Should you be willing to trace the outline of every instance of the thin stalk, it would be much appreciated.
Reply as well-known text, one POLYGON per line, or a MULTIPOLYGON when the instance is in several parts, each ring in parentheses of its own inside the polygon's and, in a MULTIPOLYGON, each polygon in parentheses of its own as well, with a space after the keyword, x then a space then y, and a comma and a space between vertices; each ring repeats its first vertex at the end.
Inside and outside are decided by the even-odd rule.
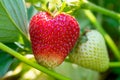
POLYGON ((84 11, 89 20, 90 20, 96 29, 100 32, 101 32, 101 33, 104 37, 107 43, 113 52, 115 56, 119 61, 120 59, 120 53, 117 47, 112 39, 106 32, 102 27, 98 21, 97 22, 96 18, 91 11, 87 10, 84 11))
POLYGON ((110 62, 109 65, 109 67, 112 67, 110 68, 115 67, 120 67, 120 62, 110 62))
POLYGON ((113 11, 109 10, 106 9, 96 5, 86 0, 81 0, 81 5, 79 6, 83 9, 87 9, 98 12, 111 17, 119 20, 120 18, 120 14, 113 11))
POLYGON ((62 75, 57 73, 42 66, 40 66, 40 65, 29 60, 25 57, 20 54, 12 49, 8 47, 2 43, 0 41, 0 49, 6 52, 15 57, 21 61, 39 70, 47 74, 60 80, 70 80, 70 79, 62 75))

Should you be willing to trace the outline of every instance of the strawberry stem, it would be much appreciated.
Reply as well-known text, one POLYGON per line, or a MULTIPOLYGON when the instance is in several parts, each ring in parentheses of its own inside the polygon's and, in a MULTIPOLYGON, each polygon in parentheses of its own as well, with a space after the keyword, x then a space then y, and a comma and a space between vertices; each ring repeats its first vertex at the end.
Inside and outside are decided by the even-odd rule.
POLYGON ((109 67, 120 67, 120 62, 110 62, 109 65, 109 67))
POLYGON ((0 41, 0 49, 6 52, 15 57, 24 63, 29 65, 47 74, 56 78, 60 80, 70 80, 70 79, 62 75, 52 71, 53 70, 50 70, 44 67, 39 65, 39 64, 32 62, 25 57, 23 56, 19 53, 8 47, 2 43, 0 41))
POLYGON ((95 11, 103 14, 111 17, 119 20, 120 18, 120 14, 106 9, 96 5, 86 0, 80 0, 80 4, 81 2, 80 7, 80 8, 85 9, 87 9, 95 11))
POLYGON ((115 56, 119 61, 120 59, 120 53, 117 47, 112 39, 102 27, 98 21, 97 22, 96 18, 91 11, 87 10, 84 11, 86 15, 91 22, 94 26, 97 30, 98 28, 98 30, 104 37, 109 46, 113 52, 115 56))

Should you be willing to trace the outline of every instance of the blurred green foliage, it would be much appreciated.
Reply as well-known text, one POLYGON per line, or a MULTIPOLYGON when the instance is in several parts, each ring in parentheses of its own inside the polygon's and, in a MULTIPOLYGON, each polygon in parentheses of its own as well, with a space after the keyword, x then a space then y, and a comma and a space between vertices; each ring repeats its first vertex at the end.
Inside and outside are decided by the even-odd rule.
MULTIPOLYGON (((6 80, 57 80, 52 77, 35 69, 24 64, 19 61, 15 60, 12 56, 7 54, 4 52, 0 51, 0 78, 6 80), (14 74, 9 75, 8 77, 7 73, 8 74, 7 72, 12 70, 14 74), (32 76, 26 77, 27 74, 31 75, 32 73, 32 76), (15 71, 18 70, 18 71, 16 74, 15 71), (3 77, 4 75, 4 79, 3 77), (33 75, 34 74, 36 75, 33 75)), ((120 80, 120 68, 112 68, 107 71, 104 73, 100 73, 86 69, 83 68, 71 63, 65 62, 64 63, 54 70, 55 71, 59 73, 64 75, 65 76, 69 77, 73 80, 120 80)), ((120 21, 112 18, 106 15, 103 15, 98 12, 94 12, 94 14, 99 22, 100 22, 102 26, 105 30, 112 38, 116 44, 119 49, 120 49, 120 21)), ((46 8, 47 3, 49 2, 50 7, 49 8, 53 11, 56 7, 60 8, 59 7, 61 3, 61 0, 26 0, 25 4, 27 8, 27 10, 28 22, 33 15, 39 11, 34 7, 37 6, 41 7, 46 8)), ((81 31, 82 33, 86 28, 89 29, 95 29, 83 12, 83 10, 82 9, 79 9, 72 11, 70 14, 76 18, 80 25, 81 31)), ((91 2, 99 6, 106 8, 106 9, 120 13, 120 4, 119 6, 120 0, 88 0, 91 2)), ((17 51, 17 50, 21 49, 19 46, 13 43, 8 43, 5 45, 7 45, 17 51)), ((108 50, 110 57, 111 61, 115 61, 116 60, 113 55, 111 49, 110 50, 108 46, 108 50)), ((21 50, 17 52, 20 52, 21 54, 26 53, 23 55, 27 55, 33 52, 27 52, 21 50)), ((67 7, 65 11, 68 11, 70 8, 71 7, 67 7)), ((17 42, 24 44, 26 44, 27 43, 22 43, 23 40, 17 42)), ((25 47, 27 46, 21 45, 25 47)), ((34 61, 34 58, 33 60, 30 61, 34 61)), ((29 51, 29 49, 27 50, 29 51)))

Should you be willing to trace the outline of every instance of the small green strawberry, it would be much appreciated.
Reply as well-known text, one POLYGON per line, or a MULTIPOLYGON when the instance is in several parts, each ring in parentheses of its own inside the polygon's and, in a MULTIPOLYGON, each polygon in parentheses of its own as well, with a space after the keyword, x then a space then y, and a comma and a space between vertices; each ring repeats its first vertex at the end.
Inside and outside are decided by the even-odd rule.
POLYGON ((78 44, 77 44, 75 49, 73 50, 69 56, 69 57, 72 62, 77 64, 83 67, 87 68, 101 72, 103 72, 107 70, 109 66, 109 61, 108 54, 105 43, 103 36, 97 31, 96 30, 92 30, 86 33, 86 35, 87 41, 83 43, 78 42, 78 44))

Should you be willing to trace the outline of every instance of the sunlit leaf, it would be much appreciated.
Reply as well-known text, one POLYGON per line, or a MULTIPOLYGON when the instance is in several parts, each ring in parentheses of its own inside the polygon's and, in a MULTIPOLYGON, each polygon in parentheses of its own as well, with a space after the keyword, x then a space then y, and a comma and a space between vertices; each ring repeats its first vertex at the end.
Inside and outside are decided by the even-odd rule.
POLYGON ((24 5, 24 1, 22 0, 0 0, 0 42, 13 42, 17 40, 20 33, 24 34, 22 35, 27 35, 27 19, 26 10, 24 5))

